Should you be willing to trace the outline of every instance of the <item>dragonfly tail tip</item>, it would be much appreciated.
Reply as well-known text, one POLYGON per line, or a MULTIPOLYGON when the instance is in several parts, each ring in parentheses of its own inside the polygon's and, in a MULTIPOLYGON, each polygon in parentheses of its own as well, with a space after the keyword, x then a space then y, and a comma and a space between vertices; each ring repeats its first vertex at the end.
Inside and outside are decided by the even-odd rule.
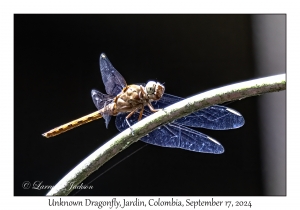
POLYGON ((46 134, 48 133, 44 133, 41 135, 47 138, 48 138, 50 137, 46 134))

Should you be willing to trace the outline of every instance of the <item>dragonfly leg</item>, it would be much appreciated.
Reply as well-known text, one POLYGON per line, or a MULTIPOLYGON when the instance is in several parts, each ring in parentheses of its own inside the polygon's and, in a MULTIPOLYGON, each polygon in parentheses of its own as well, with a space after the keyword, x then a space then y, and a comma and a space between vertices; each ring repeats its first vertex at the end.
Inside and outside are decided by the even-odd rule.
POLYGON ((127 118, 125 118, 126 122, 131 130, 132 137, 133 135, 134 137, 134 133, 133 129, 130 124, 127 118))
POLYGON ((144 106, 142 106, 139 116, 138 121, 140 121, 142 117, 144 110, 144 106))
POLYGON ((154 109, 154 108, 151 103, 149 103, 147 104, 150 110, 150 111, 155 112, 162 110, 163 109, 154 109))
POLYGON ((141 84, 140 86, 140 90, 141 90, 139 94, 140 99, 147 98, 147 93, 145 91, 143 86, 141 84))
POLYGON ((135 109, 126 116, 126 119, 130 118, 140 107, 138 107, 135 109))
POLYGON ((126 122, 131 130, 132 135, 134 135, 133 129, 132 128, 128 120, 128 118, 129 118, 141 107, 138 107, 135 109, 127 115, 125 119, 126 121, 126 122))

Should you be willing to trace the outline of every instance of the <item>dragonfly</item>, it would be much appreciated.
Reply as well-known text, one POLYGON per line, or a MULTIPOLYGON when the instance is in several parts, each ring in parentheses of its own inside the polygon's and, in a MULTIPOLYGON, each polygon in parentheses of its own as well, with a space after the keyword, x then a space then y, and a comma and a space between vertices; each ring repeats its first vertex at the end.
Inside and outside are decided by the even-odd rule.
MULTIPOLYGON (((98 110, 90 114, 55 128, 43 134, 47 138, 58 135, 64 132, 81 125, 103 117, 107 128, 112 116, 116 116, 115 124, 118 130, 122 131, 144 118, 168 106, 184 99, 170 94, 164 93, 165 87, 158 82, 150 81, 146 84, 134 85, 127 85, 125 80, 121 74, 115 69, 105 54, 103 53, 99 57, 100 70, 107 95, 97 90, 92 89, 91 94, 93 102, 98 110)), ((218 105, 214 105, 195 112, 191 114, 159 127, 140 139, 142 141, 157 146, 173 148, 178 148, 196 152, 216 154, 220 154, 224 152, 224 147, 215 139, 189 127, 202 128, 214 130, 222 130, 235 129, 244 125, 245 121, 242 115, 238 112, 225 106, 218 105)))

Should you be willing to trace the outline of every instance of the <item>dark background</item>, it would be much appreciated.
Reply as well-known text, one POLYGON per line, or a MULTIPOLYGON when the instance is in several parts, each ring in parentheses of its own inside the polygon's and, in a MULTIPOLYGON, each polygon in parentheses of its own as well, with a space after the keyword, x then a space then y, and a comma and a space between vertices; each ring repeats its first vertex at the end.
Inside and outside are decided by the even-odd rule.
MULTIPOLYGON (((54 185, 66 174, 86 157, 118 133, 113 119, 106 130, 103 118, 50 139, 44 138, 41 134, 57 126, 90 113, 96 110, 90 96, 91 88, 105 92, 100 73, 98 60, 100 53, 105 52, 114 66, 124 77, 128 84, 144 82, 155 80, 164 83, 167 93, 187 97, 217 87, 255 78, 255 66, 253 51, 251 16, 247 15, 21 15, 14 15, 14 63, 15 67, 14 86, 14 195, 45 195, 49 190, 24 190, 21 185, 25 181, 42 181, 44 185, 54 185)), ((200 130, 218 140, 225 148, 225 153, 221 155, 201 154, 178 149, 164 148, 150 145, 130 157, 90 184, 94 186, 94 190, 82 190, 76 195, 153 195, 157 196, 170 195, 236 195, 265 195, 261 167, 261 156, 257 108, 257 103, 260 97, 252 97, 228 105, 243 114, 246 124, 238 130, 220 131, 200 130)), ((138 142, 116 156, 82 183, 86 184, 121 159, 146 143, 138 142)))

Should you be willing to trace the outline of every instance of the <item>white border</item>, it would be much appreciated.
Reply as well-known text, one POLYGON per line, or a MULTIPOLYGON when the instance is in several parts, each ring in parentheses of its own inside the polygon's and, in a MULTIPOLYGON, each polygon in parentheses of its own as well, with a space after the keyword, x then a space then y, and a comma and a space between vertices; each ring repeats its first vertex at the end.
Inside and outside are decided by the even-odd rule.
MULTIPOLYGON (((298 205, 300 187, 299 174, 299 136, 297 130, 299 126, 298 122, 300 102, 298 102, 299 89, 296 87, 299 82, 299 78, 300 36, 299 30, 300 20, 298 5, 295 1, 265 1, 261 0, 243 1, 238 0, 230 1, 219 0, 207 1, 170 1, 154 0, 146 2, 129 0, 123 1, 108 0, 80 1, 65 1, 61 0, 43 1, 34 0, 24 1, 16 0, 12 1, 2 0, 0 4, 1 16, 0 20, 1 24, 0 41, 1 45, 1 69, 0 73, 1 85, 1 134, 2 132, 0 157, 2 176, 1 196, 2 200, 0 206, 5 206, 5 209, 14 209, 17 207, 30 207, 30 209, 44 209, 48 207, 48 201, 49 197, 13 197, 13 106, 13 39, 13 14, 16 13, 253 13, 287 13, 287 76, 288 84, 287 105, 287 197, 217 197, 218 200, 226 199, 237 200, 251 200, 253 205, 251 209, 265 209, 265 207, 294 207, 298 205)), ((71 200, 84 199, 84 197, 71 197, 66 199, 71 200)))

